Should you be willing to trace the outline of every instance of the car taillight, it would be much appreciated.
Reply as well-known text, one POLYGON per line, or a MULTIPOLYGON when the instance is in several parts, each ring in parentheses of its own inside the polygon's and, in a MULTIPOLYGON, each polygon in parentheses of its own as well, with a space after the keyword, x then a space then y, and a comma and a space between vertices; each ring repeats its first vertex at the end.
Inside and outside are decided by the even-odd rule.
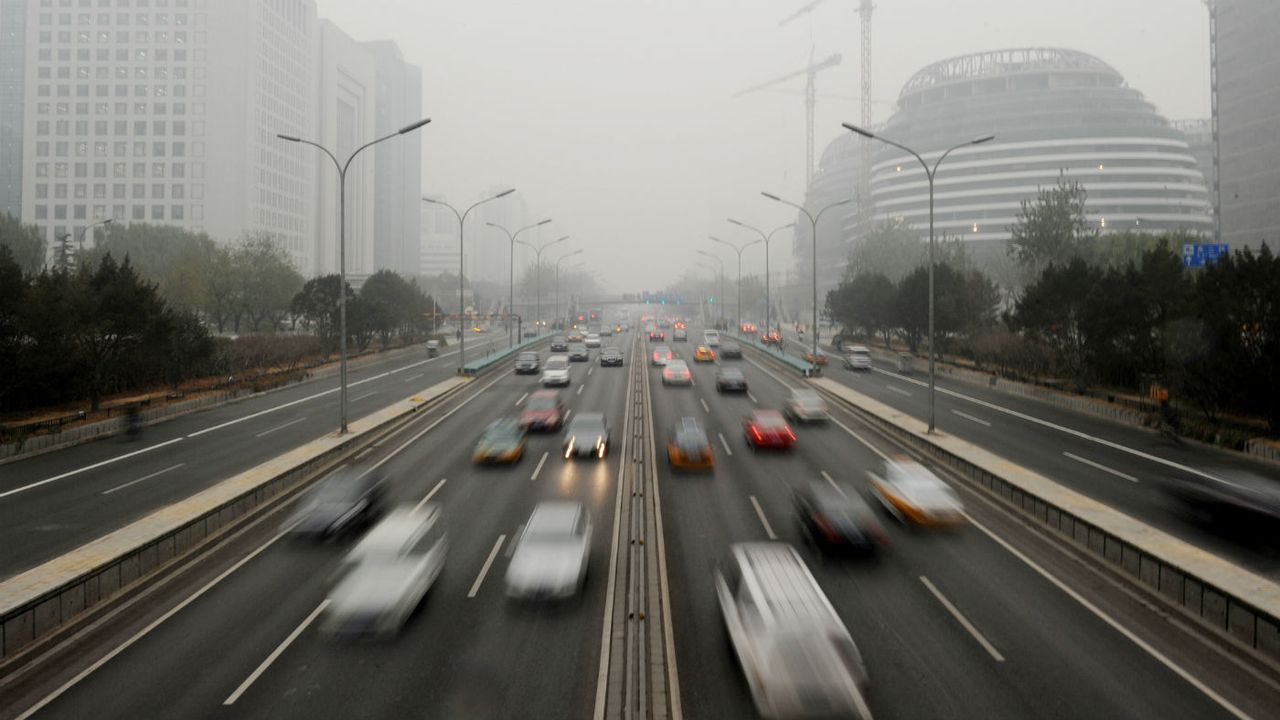
POLYGON ((825 538, 830 541, 834 541, 838 539, 839 535, 828 519, 822 514, 815 514, 813 517, 814 522, 818 529, 825 538))
POLYGON ((785 430, 785 434, 793 441, 797 441, 797 438, 793 431, 788 427, 785 430))
POLYGON ((763 437, 759 430, 756 426, 752 425, 749 429, 753 436, 756 441, 763 441, 763 437))

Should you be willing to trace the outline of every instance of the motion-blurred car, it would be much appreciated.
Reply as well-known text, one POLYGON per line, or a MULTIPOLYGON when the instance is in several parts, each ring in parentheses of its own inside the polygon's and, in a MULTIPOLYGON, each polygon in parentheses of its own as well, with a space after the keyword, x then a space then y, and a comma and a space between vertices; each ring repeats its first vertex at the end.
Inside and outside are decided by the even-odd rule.
POLYGON ((726 342, 721 346, 719 353, 721 359, 742 359, 742 350, 740 345, 735 342, 726 342))
POLYGON ((543 501, 536 506, 516 544, 505 578, 506 592, 509 597, 530 600, 541 600, 565 598, 576 594, 583 582, 588 571, 591 534, 591 522, 582 503, 566 501, 543 501))
POLYGON ((664 385, 690 385, 693 383, 691 372, 687 364, 682 360, 672 360, 667 363, 662 372, 662 381, 664 385))
POLYGON ((585 339, 584 335, 582 332, 575 329, 566 334, 566 340, 571 345, 577 343, 583 343, 585 339))
POLYGON ((588 348, 599 348, 601 345, 601 337, 599 333, 588 333, 584 340, 584 345, 588 348))
POLYGON ((748 392, 748 384, 743 372, 735 367, 721 369, 716 376, 716 388, 718 392, 748 392))
POLYGON ((808 362, 814 365, 824 366, 828 364, 828 356, 820 347, 815 354, 812 350, 806 351, 803 355, 803 359, 808 362))
POLYGON ((541 390, 531 394, 525 403, 519 418, 519 424, 531 431, 543 431, 558 430, 562 425, 565 413, 565 408, 558 390, 541 390))
POLYGON ((621 350, 616 347, 611 346, 602 350, 599 356, 599 362, 601 366, 623 366, 624 362, 624 356, 621 350))
POLYGON ((660 345, 653 348, 651 355, 651 364, 655 366, 666 366, 674 357, 670 348, 664 345, 660 345))
POLYGON ((580 343, 570 343, 568 354, 568 359, 572 362, 584 362, 589 361, 590 357, 589 351, 586 344, 580 343))
POLYGON ((822 422, 829 419, 828 408, 827 404, 817 391, 806 388, 794 389, 785 404, 785 415, 794 422, 822 422))
POLYGON ((760 343, 767 345, 782 345, 781 334, 777 331, 772 331, 774 332, 762 333, 760 337, 760 343))
POLYGON ((363 466, 347 466, 339 469, 325 479, 307 496, 302 505, 293 515, 288 524, 290 534, 296 537, 329 538, 366 527, 385 513, 386 485, 383 477, 363 466))
POLYGON ((715 353, 711 348, 704 346, 697 346, 694 353, 694 362, 714 362, 715 358, 715 353))
POLYGON ((753 450, 760 449, 772 449, 791 450, 795 445, 797 438, 781 413, 775 410, 755 410, 744 420, 744 433, 747 443, 753 450))
POLYGON ((651 326, 648 330, 648 338, 650 342, 656 341, 661 342, 665 340, 665 332, 661 329, 655 326, 651 326))
POLYGON ((372 635, 387 636, 397 633, 439 575, 444 564, 448 546, 447 536, 438 506, 429 504, 419 508, 408 506, 397 508, 373 528, 347 556, 340 571, 340 578, 330 594, 320 626, 330 636, 349 637, 372 635))
POLYGON ((431 358, 438 357, 440 349, 440 340, 431 340, 426 343, 426 349, 428 357, 431 358))
POLYGON ((550 342, 550 352, 568 352, 568 340, 563 336, 554 336, 550 342))
POLYGON ((540 358, 536 352, 521 352, 517 357, 515 365, 515 374, 537 374, 540 368, 540 358))
POLYGON ((854 345, 845 349, 842 364, 845 369, 856 371, 869 371, 873 368, 870 352, 867 347, 859 345, 854 345))
POLYGON ((1245 525, 1245 529, 1253 522, 1259 521, 1269 526, 1280 520, 1280 482, 1245 470, 1225 468, 1210 468, 1201 476, 1171 476, 1164 481, 1163 488, 1170 495, 1185 504, 1188 510, 1204 519, 1245 525))
POLYGON ((825 551, 850 552, 869 554, 889 544, 888 537, 869 506, 852 487, 840 487, 827 482, 814 480, 795 492, 793 500, 801 532, 808 542, 825 551))
POLYGON ((740 328, 741 334, 748 335, 754 335, 757 330, 756 326, 752 323, 743 323, 740 328))
POLYGON ((901 521, 926 526, 946 526, 963 524, 965 520, 961 500, 954 490, 921 464, 905 456, 899 456, 884 462, 882 473, 866 472, 872 494, 889 513, 901 521))
POLYGON ((601 327, 599 333, 600 337, 611 337, 614 333, 614 328, 610 326, 605 325, 601 327))
POLYGON ((703 338, 703 344, 709 348, 714 349, 719 347, 721 343, 721 338, 719 332, 716 330, 709 329, 704 331, 703 338))
POLYGON ((670 432, 667 449, 669 462, 673 469, 684 470, 709 470, 714 468, 714 454, 712 446, 706 434, 693 417, 683 417, 670 432))
POLYGON ((565 459, 584 457, 604 458, 608 450, 609 432, 605 416, 600 413, 581 413, 574 416, 564 437, 562 445, 565 459))
POLYGON ((682 327, 678 327, 672 331, 672 338, 673 342, 687 342, 688 339, 687 330, 682 327))
POLYGON ((733 544, 714 572, 714 583, 727 633, 742 668, 758 714, 764 718, 852 718, 870 720, 871 713, 867 703, 868 673, 856 644, 808 568, 791 545, 776 543, 733 544))
POLYGON ((570 382, 570 365, 568 357, 564 355, 552 355, 545 363, 540 381, 543 386, 568 386, 570 382))
POLYGON ((525 449, 527 428, 523 423, 513 418, 503 418, 492 423, 485 429, 473 452, 473 462, 477 464, 509 464, 519 462, 525 449))

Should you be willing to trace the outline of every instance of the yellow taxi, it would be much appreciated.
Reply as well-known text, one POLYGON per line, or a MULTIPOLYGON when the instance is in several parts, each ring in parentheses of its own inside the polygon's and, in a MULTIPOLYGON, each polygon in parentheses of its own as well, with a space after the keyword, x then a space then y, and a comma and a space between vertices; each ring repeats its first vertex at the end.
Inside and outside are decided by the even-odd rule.
POLYGON ((671 467, 676 470, 710 470, 714 468, 714 452, 706 434, 698 425, 696 419, 691 417, 683 417, 671 431, 668 442, 668 457, 671 467))
POLYGON ((707 346, 699 345, 694 352, 694 362, 714 362, 715 358, 715 354, 713 350, 707 346))
POLYGON ((881 472, 866 471, 868 484, 874 498, 880 502, 890 514, 905 523, 924 526, 957 526, 966 523, 963 505, 955 491, 924 466, 906 456, 899 456, 885 461, 881 472))
POLYGON ((828 359, 827 355, 823 350, 819 349, 815 355, 812 351, 806 351, 803 356, 804 360, 812 364, 817 365, 824 366, 828 364, 828 359))
POLYGON ((505 418, 494 422, 487 427, 473 452, 473 462, 477 464, 510 464, 518 462, 522 457, 525 449, 527 430, 514 418, 505 418))

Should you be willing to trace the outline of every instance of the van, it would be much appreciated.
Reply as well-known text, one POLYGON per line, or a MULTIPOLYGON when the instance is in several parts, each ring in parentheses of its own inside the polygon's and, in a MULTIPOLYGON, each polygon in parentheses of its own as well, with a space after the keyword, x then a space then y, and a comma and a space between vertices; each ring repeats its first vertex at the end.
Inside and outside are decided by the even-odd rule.
POLYGON ((429 358, 439 357, 440 343, 438 340, 431 340, 426 343, 426 350, 429 358))
POLYGON ((839 616, 794 548, 783 542, 731 544, 728 554, 716 567, 714 581, 726 629, 747 681, 757 712, 764 718, 842 717, 868 719, 872 716, 867 703, 868 677, 861 655, 839 616))
POLYGON ((719 332, 716 330, 706 330, 704 333, 704 344, 711 348, 719 348, 721 341, 719 332))

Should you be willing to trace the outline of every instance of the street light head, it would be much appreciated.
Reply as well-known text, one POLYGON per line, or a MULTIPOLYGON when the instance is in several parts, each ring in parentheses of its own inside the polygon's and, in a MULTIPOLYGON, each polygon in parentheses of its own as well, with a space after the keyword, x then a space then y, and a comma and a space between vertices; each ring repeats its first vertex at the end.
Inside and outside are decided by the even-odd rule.
POLYGON ((741 222, 733 218, 728 218, 727 221, 732 224, 744 227, 749 227, 741 222))
POLYGON ((109 225, 113 223, 113 219, 112 218, 108 218, 103 221, 103 225, 109 225))
POLYGON ((511 188, 504 191, 494 196, 494 199, 502 198, 515 192, 515 188, 511 188))
POLYGON ((767 198, 775 201, 782 202, 781 198, 773 194, 766 192, 761 191, 761 195, 767 198))
POLYGON ((431 122, 431 118, 425 118, 410 125, 406 126, 397 132, 402 135, 413 131, 431 122))
POLYGON ((851 123, 842 123, 843 127, 849 130, 869 139, 875 139, 875 134, 851 123))
POLYGON ((976 145, 988 142, 994 139, 996 137, 993 135, 988 135, 972 140, 970 144, 972 145, 976 145))
POLYGON ((499 225, 495 223, 486 221, 485 225, 501 229, 505 229, 499 225))
POLYGON ((551 222, 551 218, 547 218, 535 224, 535 227, 545 225, 551 222))
POLYGON ((283 140, 290 142, 302 142, 300 137, 282 134, 277 134, 276 137, 283 140))

